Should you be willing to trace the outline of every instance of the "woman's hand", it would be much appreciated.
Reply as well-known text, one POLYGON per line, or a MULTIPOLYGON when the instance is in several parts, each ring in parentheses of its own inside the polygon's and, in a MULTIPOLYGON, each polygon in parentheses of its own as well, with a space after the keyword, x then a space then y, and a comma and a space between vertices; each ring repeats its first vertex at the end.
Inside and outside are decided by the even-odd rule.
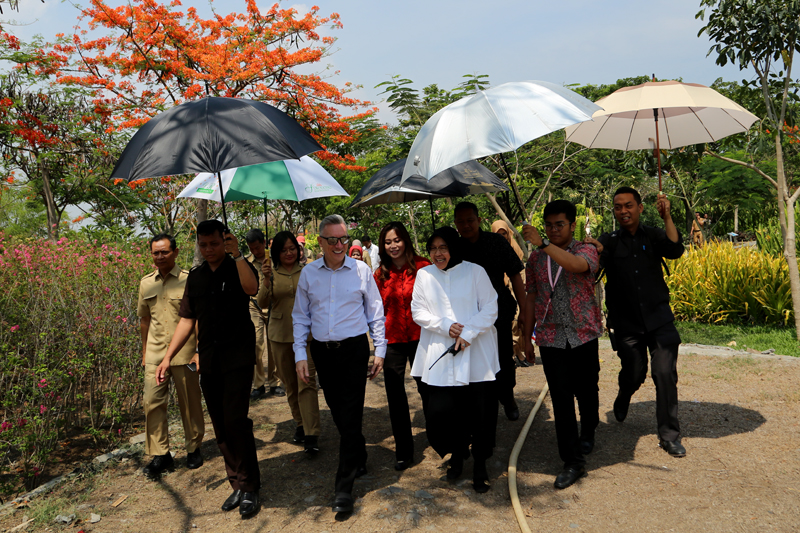
POLYGON ((272 270, 270 261, 265 260, 262 264, 262 272, 266 279, 269 279, 272 270))
POLYGON ((465 349, 470 346, 470 344, 459 336, 456 340, 455 345, 456 350, 460 350, 465 349))
POLYGON ((462 332, 464 327, 463 325, 458 323, 454 323, 450 328, 449 330, 449 334, 451 338, 455 339, 459 337, 459 336, 462 332))

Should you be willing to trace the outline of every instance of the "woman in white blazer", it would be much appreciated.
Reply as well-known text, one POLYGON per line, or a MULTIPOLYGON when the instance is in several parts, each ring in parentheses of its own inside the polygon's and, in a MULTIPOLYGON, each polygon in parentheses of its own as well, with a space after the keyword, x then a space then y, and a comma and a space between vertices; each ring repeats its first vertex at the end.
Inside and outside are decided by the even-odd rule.
POLYGON ((426 244, 433 264, 418 271, 411 303, 412 318, 423 329, 411 373, 427 384, 428 405, 426 413, 427 438, 440 457, 451 454, 446 478, 453 480, 461 476, 464 460, 470 456, 470 442, 474 459, 473 484, 476 491, 482 493, 489 490, 486 460, 493 454, 498 410, 494 375, 499 371, 497 335, 494 325, 498 312, 497 295, 483 267, 462 260, 460 240, 455 228, 446 227, 435 230, 426 244), (457 351, 440 358, 451 346, 457 351))

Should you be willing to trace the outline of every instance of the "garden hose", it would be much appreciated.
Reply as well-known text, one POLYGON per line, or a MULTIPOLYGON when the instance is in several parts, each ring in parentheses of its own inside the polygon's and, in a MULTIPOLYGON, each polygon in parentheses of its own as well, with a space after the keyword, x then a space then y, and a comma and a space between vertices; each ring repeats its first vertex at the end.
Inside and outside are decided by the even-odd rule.
POLYGON ((524 533, 532 533, 527 524, 526 518, 521 506, 517 490, 516 472, 516 468, 518 457, 533 421, 549 390, 547 382, 545 384, 532 410, 528 416, 526 422, 519 435, 512 450, 509 460, 508 472, 509 478, 509 491, 514 511, 520 530, 524 533))

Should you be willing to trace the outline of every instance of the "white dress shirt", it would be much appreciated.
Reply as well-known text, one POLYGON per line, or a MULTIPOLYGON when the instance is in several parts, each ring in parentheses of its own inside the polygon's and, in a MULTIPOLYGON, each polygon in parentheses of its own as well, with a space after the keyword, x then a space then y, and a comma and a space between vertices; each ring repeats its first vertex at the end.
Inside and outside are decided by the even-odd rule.
POLYGON ((372 265, 373 272, 377 270, 380 265, 381 261, 378 248, 375 243, 371 243, 370 247, 364 249, 369 253, 372 265))
POLYGON ((365 263, 346 256, 343 265, 335 271, 329 268, 323 259, 311 262, 302 270, 298 283, 292 314, 295 362, 307 359, 306 348, 309 330, 316 341, 340 341, 366 333, 369 328, 377 357, 384 358, 386 350, 384 327, 385 318, 382 299, 371 271, 365 263))
POLYGON ((497 333, 494 326, 498 313, 497 295, 485 270, 474 263, 463 262, 448 270, 439 270, 434 264, 418 270, 413 291, 411 306, 413 320, 422 327, 420 340, 411 371, 412 376, 421 377, 423 382, 436 386, 464 386, 474 382, 495 381, 495 375, 500 369, 498 356, 497 333), (471 345, 454 356, 450 354, 433 364, 455 341, 449 335, 449 329, 456 322, 465 325, 460 336, 471 345))

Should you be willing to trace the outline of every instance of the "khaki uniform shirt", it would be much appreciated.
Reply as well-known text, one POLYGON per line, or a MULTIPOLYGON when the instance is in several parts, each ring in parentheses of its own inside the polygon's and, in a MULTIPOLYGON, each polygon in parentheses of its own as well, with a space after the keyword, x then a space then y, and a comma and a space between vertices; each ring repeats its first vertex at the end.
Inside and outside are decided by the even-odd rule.
MULTIPOLYGON (((150 317, 145 356, 145 364, 160 364, 166 353, 180 318, 178 311, 184 293, 188 272, 180 268, 176 265, 164 280, 158 270, 142 278, 140 282, 137 310, 137 314, 140 318, 150 317)), ((196 338, 194 330, 183 348, 172 358, 171 366, 175 366, 188 364, 195 354, 196 348, 196 338)))
MULTIPOLYGON (((253 266, 257 272, 259 280, 259 290, 255 298, 251 297, 250 308, 251 314, 257 311, 265 321, 267 320, 269 311, 268 306, 261 306, 260 303, 263 294, 265 294, 267 284, 262 271, 263 262, 255 257, 252 253, 246 256, 246 258, 253 266)), ((267 248, 265 258, 268 257, 269 250, 267 248)))
POLYGON ((297 263, 289 273, 284 267, 273 268, 272 280, 265 280, 266 289, 263 294, 259 291, 258 303, 264 309, 271 304, 270 319, 268 329, 268 337, 270 341, 293 343, 293 332, 292 313, 298 283, 302 267, 297 263))

